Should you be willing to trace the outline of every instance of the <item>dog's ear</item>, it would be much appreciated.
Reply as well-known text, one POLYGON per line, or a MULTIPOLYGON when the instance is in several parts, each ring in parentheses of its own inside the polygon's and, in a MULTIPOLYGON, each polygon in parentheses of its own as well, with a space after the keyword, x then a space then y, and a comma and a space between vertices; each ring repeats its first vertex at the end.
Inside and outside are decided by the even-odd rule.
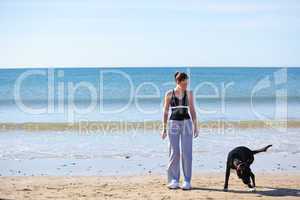
POLYGON ((240 167, 236 169, 236 172, 239 178, 241 178, 243 174, 243 169, 244 168, 240 167))
POLYGON ((250 164, 247 162, 246 161, 244 168, 245 168, 249 171, 251 171, 250 164))

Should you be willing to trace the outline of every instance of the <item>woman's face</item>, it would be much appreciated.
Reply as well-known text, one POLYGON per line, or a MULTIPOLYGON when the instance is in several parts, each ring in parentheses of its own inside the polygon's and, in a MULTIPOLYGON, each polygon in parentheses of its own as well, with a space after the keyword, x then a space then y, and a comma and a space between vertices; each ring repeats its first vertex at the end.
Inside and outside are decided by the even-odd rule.
POLYGON ((188 81, 188 79, 184 79, 186 80, 182 80, 181 82, 177 83, 180 87, 181 88, 184 90, 187 89, 188 81))

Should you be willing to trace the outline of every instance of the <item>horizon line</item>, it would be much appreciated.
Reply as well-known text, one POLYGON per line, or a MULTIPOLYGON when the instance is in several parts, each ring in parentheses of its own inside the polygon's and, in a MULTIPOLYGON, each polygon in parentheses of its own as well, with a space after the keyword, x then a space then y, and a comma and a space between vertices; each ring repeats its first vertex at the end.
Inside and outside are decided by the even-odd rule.
POLYGON ((41 65, 35 66, 27 66, 23 65, 25 66, 5 66, 7 67, 0 66, 0 70, 3 69, 39 69, 43 68, 47 69, 52 68, 299 68, 300 66, 281 66, 277 65, 272 66, 262 65, 261 66, 257 65, 173 65, 175 66, 169 65, 158 65, 154 66, 142 65, 131 65, 133 66, 125 65, 121 66, 121 65, 104 66, 90 65, 73 66, 67 65, 51 65, 39 66, 41 65))

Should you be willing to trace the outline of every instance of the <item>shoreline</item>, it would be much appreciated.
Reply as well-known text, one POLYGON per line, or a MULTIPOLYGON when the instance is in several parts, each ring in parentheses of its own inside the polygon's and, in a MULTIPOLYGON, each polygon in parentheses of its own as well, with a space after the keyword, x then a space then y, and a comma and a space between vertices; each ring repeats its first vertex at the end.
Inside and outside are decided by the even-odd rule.
MULTIPOLYGON (((159 130, 162 128, 162 124, 160 120, 140 121, 123 121, 80 121, 71 123, 65 122, 25 122, 21 123, 9 122, 0 122, 0 132, 21 130, 33 132, 48 131, 72 131, 95 132, 113 132, 117 131, 140 130, 159 130)), ((198 128, 203 129, 237 128, 242 129, 269 128, 300 128, 300 120, 290 119, 285 121, 275 120, 224 120, 202 121, 198 121, 198 128)))
POLYGON ((202 172, 200 173, 194 173, 192 181, 193 188, 191 191, 173 190, 169 190, 166 186, 166 176, 157 174, 148 175, 122 176, 26 176, 4 176, 0 177, 1 184, 0 187, 0 199, 37 199, 41 200, 46 199, 119 199, 213 199, 272 199, 276 197, 287 199, 296 199, 300 197, 300 172, 262 172, 256 173, 256 178, 257 192, 248 192, 246 186, 239 180, 234 172, 231 173, 228 192, 223 192, 224 177, 224 173, 215 172, 217 173, 202 172))

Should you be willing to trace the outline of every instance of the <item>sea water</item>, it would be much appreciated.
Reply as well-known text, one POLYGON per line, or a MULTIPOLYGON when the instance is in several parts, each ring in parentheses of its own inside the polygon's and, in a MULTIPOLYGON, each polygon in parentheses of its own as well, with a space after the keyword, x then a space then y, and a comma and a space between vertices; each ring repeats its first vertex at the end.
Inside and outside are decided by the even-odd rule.
POLYGON ((189 89, 195 92, 197 113, 202 121, 215 120, 251 120, 274 119, 276 110, 276 102, 286 91, 287 103, 287 119, 299 119, 300 115, 300 68, 191 68, 176 68, 172 67, 166 68, 153 67, 153 68, 70 68, 66 69, 62 68, 49 70, 45 69, 0 69, 0 122, 69 122, 85 120, 91 121, 116 121, 121 120, 132 121, 161 120, 163 99, 165 92, 175 87, 174 75, 175 71, 184 71, 190 76, 189 89), (24 110, 24 106, 33 112, 24 110), (89 105, 92 109, 88 110, 89 105))

